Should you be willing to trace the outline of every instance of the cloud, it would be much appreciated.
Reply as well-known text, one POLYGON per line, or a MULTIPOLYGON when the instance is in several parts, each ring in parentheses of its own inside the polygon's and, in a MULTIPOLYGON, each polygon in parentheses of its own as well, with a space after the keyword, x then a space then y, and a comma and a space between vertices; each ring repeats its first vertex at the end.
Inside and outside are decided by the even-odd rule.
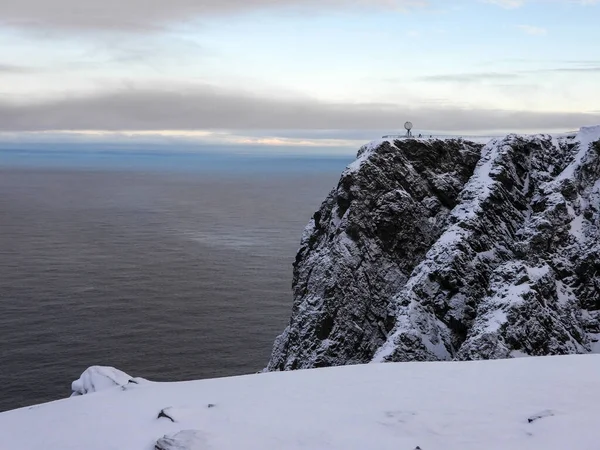
MULTIPOLYGON (((502 82, 519 79, 526 75, 558 73, 579 74, 589 74, 600 73, 600 65, 595 66, 583 64, 583 67, 559 67, 542 69, 524 70, 518 70, 511 72, 479 72, 463 73, 441 74, 421 76, 414 78, 415 81, 437 83, 451 82, 458 83, 475 83, 483 81, 487 81, 502 82)), ((387 80, 398 82, 400 80, 387 80)))
POLYGON ((76 130, 258 130, 262 129, 281 130, 366 130, 397 129, 409 118, 422 129, 453 131, 457 130, 538 130, 571 128, 600 122, 600 116, 586 113, 510 111, 488 109, 473 109, 445 107, 433 105, 405 105, 369 103, 326 103, 304 98, 276 99, 255 96, 203 86, 193 88, 173 88, 168 90, 134 89, 115 91, 87 97, 70 97, 43 102, 23 104, 0 100, 0 130, 9 131, 76 130))
POLYGON ((548 69, 544 71, 551 72, 556 72, 561 73, 559 72, 568 73, 596 73, 600 72, 600 66, 595 67, 591 66, 593 67, 578 67, 562 68, 548 69))
POLYGON ((29 73, 34 71, 34 69, 28 67, 10 64, 6 64, 0 63, 0 75, 3 74, 14 74, 29 73))
POLYGON ((320 154, 353 154, 361 144, 389 132, 389 129, 378 133, 364 131, 359 139, 348 139, 344 130, 331 130, 332 139, 319 136, 311 137, 309 131, 299 131, 296 136, 292 131, 291 136, 284 136, 280 133, 274 133, 267 131, 257 131, 253 133, 220 132, 192 133, 132 132, 26 132, 14 133, 0 132, 0 150, 13 151, 30 150, 48 152, 56 150, 82 152, 91 151, 95 152, 130 151, 149 153, 156 151, 162 152, 166 151, 178 153, 215 152, 249 152, 253 153, 274 150, 284 150, 288 154, 301 150, 301 154, 315 153, 320 154))
POLYGON ((519 25, 516 27, 526 34, 532 35, 535 36, 541 36, 546 35, 548 31, 544 28, 539 27, 530 25, 519 25))
POLYGON ((490 81, 504 81, 519 78, 519 74, 515 73, 489 72, 482 72, 478 73, 464 73, 448 74, 430 75, 418 77, 415 79, 416 81, 433 82, 475 82, 487 80, 490 81))
POLYGON ((101 29, 129 31, 138 30, 158 30, 173 23, 185 22, 212 15, 239 13, 268 8, 295 8, 301 10, 334 10, 340 8, 382 8, 394 10, 404 10, 428 5, 430 0, 154 0, 150 2, 145 0, 19 0, 0 2, 0 26, 23 27, 33 29, 101 29))
POLYGON ((485 0, 485 4, 486 3, 497 5, 507 9, 512 9, 521 7, 525 2, 524 0, 485 0))
MULTIPOLYGON (((206 17, 223 14, 236 14, 269 9, 273 10, 320 11, 335 11, 353 9, 384 9, 392 11, 402 11, 434 5, 435 0, 151 0, 22 0, 14 1, 6 0, 0 2, 0 27, 26 28, 37 33, 44 33, 48 30, 93 30, 150 31, 162 30, 173 24, 183 23, 206 17)), ((508 9, 518 8, 528 3, 568 3, 587 6, 600 4, 600 0, 472 0, 496 5, 508 9)))
POLYGON ((485 3, 496 5, 506 9, 514 9, 519 8, 523 6, 528 3, 567 3, 576 4, 584 6, 589 6, 599 4, 600 0, 479 0, 485 3))

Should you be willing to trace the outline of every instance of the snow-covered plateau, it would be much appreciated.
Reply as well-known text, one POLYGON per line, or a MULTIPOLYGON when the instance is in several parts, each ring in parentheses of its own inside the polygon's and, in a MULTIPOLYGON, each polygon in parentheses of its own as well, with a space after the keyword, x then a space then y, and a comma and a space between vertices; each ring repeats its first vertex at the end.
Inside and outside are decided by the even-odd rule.
POLYGON ((472 450, 599 450, 600 428, 597 423, 600 412, 600 354, 467 362, 429 362, 374 364, 259 374, 239 377, 172 383, 156 383, 140 380, 122 386, 121 372, 97 367, 84 376, 88 383, 101 385, 103 390, 45 404, 0 414, 0 447, 4 450, 204 450, 277 449, 472 450), (117 374, 112 388, 102 377, 117 374))

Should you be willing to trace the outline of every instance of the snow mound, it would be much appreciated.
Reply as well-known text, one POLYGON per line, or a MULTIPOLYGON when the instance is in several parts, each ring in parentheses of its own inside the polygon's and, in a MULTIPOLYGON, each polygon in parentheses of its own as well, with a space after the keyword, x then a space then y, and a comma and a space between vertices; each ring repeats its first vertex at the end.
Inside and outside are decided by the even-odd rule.
POLYGON ((112 367, 96 366, 92 366, 85 370, 79 378, 73 382, 71 386, 72 392, 72 396, 76 396, 88 394, 117 387, 124 387, 130 384, 138 384, 146 380, 139 378, 134 378, 124 372, 112 367))
POLYGON ((572 355, 567 356, 467 362, 401 363, 361 365, 298 371, 265 373, 240 377, 173 383, 146 383, 127 390, 109 389, 95 395, 81 396, 0 414, 1 448, 25 450, 195 450, 199 449, 226 450, 306 449, 313 450, 412 450, 419 447, 423 450, 599 450, 600 434, 597 419, 600 412, 600 355, 572 355), (177 422, 157 418, 158 413, 168 407, 177 413, 177 422))
POLYGON ((185 430, 172 435, 166 435, 162 438, 158 440, 155 446, 155 450, 203 450, 207 449, 205 438, 201 432, 194 430, 185 430))

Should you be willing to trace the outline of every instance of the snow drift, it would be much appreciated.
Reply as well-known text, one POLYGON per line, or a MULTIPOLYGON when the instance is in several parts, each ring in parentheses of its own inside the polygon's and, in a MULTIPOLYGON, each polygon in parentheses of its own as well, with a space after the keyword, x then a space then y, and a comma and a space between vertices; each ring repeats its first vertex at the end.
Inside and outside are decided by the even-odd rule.
POLYGON ((130 384, 138 384, 147 381, 142 378, 133 378, 124 372, 111 367, 91 366, 83 372, 81 376, 71 384, 72 396, 76 396, 83 395, 111 388, 118 386, 123 388, 130 384))
POLYGON ((4 449, 33 450, 233 450, 298 449, 457 450, 597 450, 600 436, 597 420, 600 410, 600 355, 578 355, 494 361, 372 364, 289 372, 267 373, 240 377, 189 382, 132 384, 124 388, 116 386, 97 392, 0 414, 0 447, 4 449))

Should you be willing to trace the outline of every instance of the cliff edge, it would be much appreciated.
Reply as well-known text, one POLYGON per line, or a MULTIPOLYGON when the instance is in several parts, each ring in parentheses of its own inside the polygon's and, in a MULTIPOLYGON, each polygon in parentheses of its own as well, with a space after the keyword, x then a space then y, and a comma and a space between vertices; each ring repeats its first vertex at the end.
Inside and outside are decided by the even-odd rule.
POLYGON ((600 322, 600 127, 587 127, 572 135, 509 135, 483 145, 459 139, 378 141, 359 149, 358 159, 344 171, 337 187, 332 191, 306 227, 294 265, 292 315, 287 329, 276 339, 267 371, 283 370, 386 361, 468 360, 599 352, 600 322))

